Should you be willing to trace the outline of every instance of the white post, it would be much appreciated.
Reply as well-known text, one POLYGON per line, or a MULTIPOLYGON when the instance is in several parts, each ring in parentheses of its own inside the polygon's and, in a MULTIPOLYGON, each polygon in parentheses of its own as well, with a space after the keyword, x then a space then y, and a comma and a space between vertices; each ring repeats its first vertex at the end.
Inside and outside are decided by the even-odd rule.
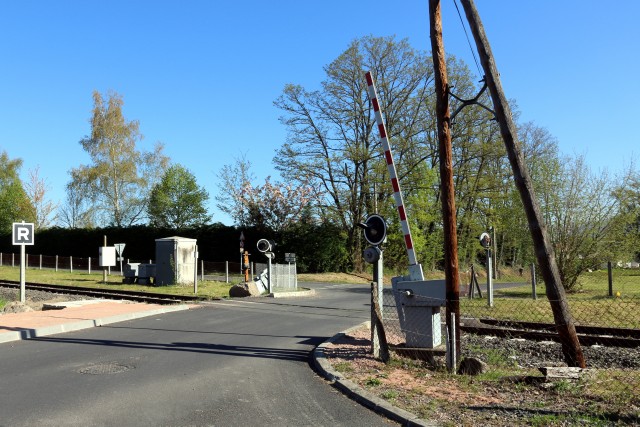
POLYGON ((39 269, 42 270, 42 254, 40 254, 39 259, 39 269))
POLYGON ((487 251, 487 287, 488 303, 489 307, 493 307, 494 304, 493 299, 493 289, 492 266, 492 260, 491 251, 490 247, 487 251))
POLYGON ((531 265, 531 276, 532 292, 532 296, 534 300, 537 300, 536 285, 536 274, 535 265, 533 262, 531 265))
POLYGON ((272 269, 271 260, 271 253, 267 253, 268 263, 267 267, 268 281, 268 293, 271 293, 272 291, 272 284, 271 267, 272 269))
MULTIPOLYGON (((379 252, 380 255, 378 260, 374 265, 374 274, 372 286, 376 286, 377 299, 377 303, 380 310, 380 316, 383 317, 383 254, 381 250, 379 252)), ((372 299, 371 310, 371 333, 372 351, 375 358, 380 357, 380 331, 375 320, 377 316, 375 312, 374 304, 372 299)), ((383 318, 379 318, 380 322, 382 322, 383 318)))
POLYGON ((72 256, 68 257, 70 258, 70 272, 73 272, 73 260, 72 256))
POLYGON ((226 283, 229 283, 229 262, 227 261, 225 261, 225 278, 226 283))
POLYGON ((197 271, 198 273, 198 247, 199 246, 195 245, 194 254, 194 294, 197 294, 197 290, 198 276, 197 271))
POLYGON ((26 300, 25 291, 25 278, 26 274, 25 261, 26 256, 25 252, 25 246, 23 243, 20 247, 21 260, 20 263, 20 302, 24 304, 26 300))
POLYGON ((12 251, 12 267, 15 267, 15 255, 12 251))
POLYGON ((204 262, 205 261, 201 260, 201 281, 204 281, 204 262))
POLYGON ((91 257, 89 257, 88 260, 88 273, 91 274, 91 257))
POLYGON ((455 313, 451 313, 451 327, 447 328, 448 334, 448 341, 447 346, 448 354, 447 361, 448 367, 450 372, 455 372, 457 364, 456 343, 457 339, 455 327, 455 313))
POLYGON ((57 273, 58 269, 58 255, 56 255, 55 258, 55 270, 57 273))

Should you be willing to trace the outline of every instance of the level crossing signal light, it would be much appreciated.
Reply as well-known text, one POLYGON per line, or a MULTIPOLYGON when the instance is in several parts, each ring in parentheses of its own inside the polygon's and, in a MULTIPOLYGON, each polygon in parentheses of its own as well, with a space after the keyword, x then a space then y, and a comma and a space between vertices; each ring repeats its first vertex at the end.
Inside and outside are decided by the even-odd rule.
POLYGON ((257 242, 257 249, 261 252, 263 253, 272 252, 274 247, 275 247, 275 243, 273 240, 261 239, 257 242))
POLYGON ((387 228, 385 220, 379 215, 375 214, 370 215, 364 223, 359 223, 358 226, 364 229, 364 236, 368 243, 374 246, 378 246, 384 242, 386 238, 387 228))

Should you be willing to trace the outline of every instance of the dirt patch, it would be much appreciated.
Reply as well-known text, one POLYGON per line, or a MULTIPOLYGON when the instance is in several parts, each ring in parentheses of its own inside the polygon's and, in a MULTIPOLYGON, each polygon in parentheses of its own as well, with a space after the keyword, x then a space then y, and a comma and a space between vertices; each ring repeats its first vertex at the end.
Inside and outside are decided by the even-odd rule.
POLYGON ((20 296, 19 289, 0 287, 0 300, 9 301, 6 305, 0 309, 0 314, 16 313, 42 310, 43 305, 67 301, 73 301, 90 299, 87 297, 65 294, 56 294, 48 292, 33 290, 27 292, 25 303, 20 302, 20 296))
MULTIPOLYGON (((483 358, 489 366, 488 372, 475 377, 451 374, 447 372, 443 358, 436 358, 433 364, 402 357, 392 352, 392 361, 386 365, 374 358, 370 352, 370 330, 362 328, 327 346, 326 355, 328 360, 338 372, 361 387, 383 399, 426 420, 447 426, 516 426, 523 425, 556 426, 591 425, 640 425, 640 398, 637 394, 640 384, 640 370, 626 368, 627 359, 640 359, 639 349, 625 349, 617 360, 623 367, 611 363, 605 368, 590 368, 579 381, 566 381, 546 382, 535 366, 545 362, 549 356, 544 350, 538 354, 539 343, 525 341, 478 337, 469 334, 463 338, 466 349, 475 349, 474 357, 483 358)), ((605 347, 594 348, 585 349, 588 358, 605 347)), ((608 348, 600 359, 605 360, 616 351, 608 348)))

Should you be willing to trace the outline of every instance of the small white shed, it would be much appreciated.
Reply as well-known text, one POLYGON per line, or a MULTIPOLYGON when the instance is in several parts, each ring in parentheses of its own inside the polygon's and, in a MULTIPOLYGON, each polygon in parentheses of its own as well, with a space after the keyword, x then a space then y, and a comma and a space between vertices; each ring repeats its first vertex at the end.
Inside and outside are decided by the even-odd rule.
POLYGON ((195 272, 197 240, 195 239, 174 236, 171 237, 156 239, 155 260, 156 267, 155 284, 160 285, 183 284, 193 283, 195 272))

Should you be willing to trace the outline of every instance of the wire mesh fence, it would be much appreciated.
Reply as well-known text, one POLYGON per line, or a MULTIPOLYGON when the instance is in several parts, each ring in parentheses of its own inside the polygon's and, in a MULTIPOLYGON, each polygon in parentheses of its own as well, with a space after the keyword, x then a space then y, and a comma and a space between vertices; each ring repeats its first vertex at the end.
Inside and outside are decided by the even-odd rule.
MULTIPOLYGON (((26 267, 33 269, 49 269, 57 271, 80 272, 85 272, 89 273, 102 271, 102 267, 98 265, 100 259, 90 257, 86 258, 67 256, 55 256, 26 254, 26 267)), ((245 281, 245 275, 240 262, 228 261, 212 261, 198 260, 196 273, 199 279, 231 283, 237 283, 245 281)), ((272 289, 279 291, 289 291, 296 290, 298 285, 297 278, 297 269, 295 263, 281 264, 272 263, 272 289)), ((20 253, 0 253, 0 266, 7 266, 18 267, 20 263, 20 253)), ((127 264, 134 263, 146 263, 153 264, 153 260, 122 259, 122 271, 121 264, 109 268, 109 274, 122 274, 127 264)), ((257 263, 250 263, 248 275, 250 280, 257 279, 267 268, 267 264, 257 263)))
MULTIPOLYGON (((99 257, 80 257, 49 255, 42 255, 26 254, 25 267, 33 269, 49 269, 57 271, 80 272, 85 272, 89 273, 102 271, 102 267, 99 266, 99 257)), ((200 260, 198 262, 198 277, 202 280, 213 280, 227 282, 234 282, 242 281, 244 276, 241 270, 241 266, 240 262, 225 261, 215 262, 200 260)), ((20 253, 0 253, 0 266, 20 267, 20 253)), ((129 259, 127 258, 122 260, 122 267, 130 263, 146 263, 153 264, 153 260, 149 260, 129 259)), ((121 274, 121 263, 118 261, 117 265, 109 268, 109 274, 121 274)))
MULTIPOLYGON (((296 263, 280 264, 273 263, 271 266, 271 284, 272 290, 279 291, 293 291, 298 288, 296 263)), ((257 263, 255 264, 256 274, 262 276, 268 268, 268 264, 257 263)))
MULTIPOLYGON (((568 296, 568 303, 586 364, 586 370, 567 371, 562 340, 557 332, 551 305, 542 288, 536 300, 522 286, 496 292, 492 307, 486 299, 486 287, 482 288, 483 297, 468 298, 461 287, 460 310, 460 353, 457 359, 474 358, 484 363, 492 381, 512 381, 514 387, 531 388, 543 398, 545 393, 556 393, 560 390, 577 402, 591 402, 592 407, 584 409, 595 413, 596 417, 604 411, 611 411, 637 421, 640 413, 640 339, 640 276, 626 275, 617 285, 624 290, 619 296, 609 297, 600 289, 596 294, 582 293, 568 296)), ((445 365, 448 336, 444 306, 439 312, 427 298, 415 295, 408 301, 406 296, 386 288, 383 294, 382 313, 387 342, 398 355, 435 362, 441 357, 440 364, 445 365), (417 348, 416 342, 434 343, 433 348, 417 348), (439 329, 431 326, 435 319, 440 322, 439 329)))

